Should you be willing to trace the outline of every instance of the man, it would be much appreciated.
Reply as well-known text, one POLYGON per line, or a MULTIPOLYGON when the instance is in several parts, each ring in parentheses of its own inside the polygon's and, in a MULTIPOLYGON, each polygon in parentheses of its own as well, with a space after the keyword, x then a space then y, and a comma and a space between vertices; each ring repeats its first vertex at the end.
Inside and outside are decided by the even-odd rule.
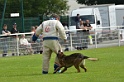
MULTIPOLYGON (((80 29, 80 20, 81 22, 80 14, 76 14, 78 15, 75 17, 76 29, 80 29)), ((78 35, 79 37, 81 34, 80 30, 76 30, 78 31, 76 32, 77 38, 76 38, 78 41, 79 42, 81 41, 77 39, 79 39, 78 35)), ((80 44, 75 45, 78 46, 76 48, 78 49, 80 46, 80 44)))
POLYGON ((31 42, 30 44, 26 38, 25 39, 25 34, 22 34, 20 40, 20 45, 26 48, 30 54, 33 54, 33 50, 31 44, 31 42))
POLYGON ((90 26, 90 21, 88 20, 86 20, 85 24, 84 22, 84 27, 87 28, 87 31, 91 30, 92 28, 91 24, 90 26))
POLYGON ((11 33, 9 33, 11 32, 7 30, 7 25, 5 24, 3 25, 2 34, 6 36, 3 36, 3 40, 2 38, 3 42, 2 40, 3 44, 2 47, 3 45, 3 56, 2 54, 3 57, 7 56, 7 53, 8 49, 7 51, 8 46, 7 43, 8 45, 7 38, 11 33))
MULTIPOLYGON (((52 52, 56 53, 57 54, 60 49, 61 51, 61 45, 60 45, 58 40, 58 36, 66 42, 67 38, 64 28, 60 22, 59 19, 60 19, 58 15, 54 15, 52 20, 49 20, 45 21, 37 28, 35 33, 32 38, 33 41, 36 41, 38 37, 42 32, 43 36, 43 54, 42 52, 43 58, 42 73, 45 74, 49 73, 48 72, 49 67, 49 63, 52 52), (53 20, 54 19, 56 20, 53 20)), ((56 56, 54 68, 56 69, 59 65, 59 62, 57 57, 56 56)))
MULTIPOLYGON (((12 36, 13 38, 13 42, 14 44, 13 44, 15 47, 13 50, 14 53, 16 50, 16 45, 15 44, 17 44, 18 39, 19 41, 18 35, 14 35, 12 36)), ((13 23, 13 28, 11 30, 11 34, 19 33, 19 31, 17 29, 17 24, 15 23, 13 23)), ((12 53, 12 57, 13 56, 16 54, 12 53)))
POLYGON ((76 29, 80 29, 80 20, 81 22, 80 14, 77 14, 76 18, 75 19, 76 25, 76 29))
POLYGON ((11 32, 7 30, 7 25, 5 24, 3 25, 2 34, 3 34, 7 36, 11 34, 11 32))
POLYGON ((17 24, 15 22, 13 25, 13 29, 12 27, 11 32, 12 34, 20 32, 17 30, 17 24))
POLYGON ((89 34, 89 30, 93 29, 92 28, 91 24, 90 26, 90 22, 91 21, 87 20, 86 21, 83 26, 84 26, 83 29, 83 48, 88 48, 88 41, 89 35, 90 37, 91 40, 92 38, 91 37, 89 34))

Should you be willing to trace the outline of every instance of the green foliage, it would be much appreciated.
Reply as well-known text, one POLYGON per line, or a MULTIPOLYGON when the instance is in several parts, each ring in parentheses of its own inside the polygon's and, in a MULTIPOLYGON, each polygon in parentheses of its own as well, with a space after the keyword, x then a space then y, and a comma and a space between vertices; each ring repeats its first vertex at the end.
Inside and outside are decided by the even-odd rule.
POLYGON ((75 51, 63 52, 68 55, 69 54, 77 52, 82 53, 85 55, 92 57, 96 57, 99 58, 99 61, 92 61, 86 60, 86 66, 88 70, 85 74, 84 70, 81 70, 81 73, 76 73, 76 69, 73 67, 69 68, 65 73, 61 74, 52 74, 53 72, 53 68, 54 60, 56 55, 54 54, 53 53, 50 61, 50 65, 49 74, 45 75, 42 75, 42 55, 32 55, 22 56, 16 57, 18 56, 10 57, 0 58, 0 80, 3 82, 40 82, 38 81, 47 82, 76 82, 74 81, 79 82, 123 82, 124 80, 124 75, 123 66, 124 60, 123 62, 124 57, 123 52, 124 46, 120 46, 122 47, 114 47, 104 48, 92 49, 75 51))
MULTIPOLYGON (((19 0, 7 0, 5 12, 5 17, 10 17, 10 13, 18 13, 16 12, 21 13, 20 9, 21 11, 21 2, 20 4, 19 0)), ((3 12, 4 6, 5 3, 3 2, 6 0, 1 0, 0 3, 0 19, 3 12)))
MULTIPOLYGON (((65 0, 23 0, 24 15, 26 17, 35 17, 41 15, 48 15, 54 13, 59 14, 61 15, 66 13, 69 8, 68 4, 67 6, 67 1, 65 0)), ((10 13, 14 13, 18 12, 21 13, 21 2, 22 0, 7 0, 6 10, 5 17, 10 17, 10 13)), ((4 0, 0 0, 0 15, 2 14, 4 6, 4 0)))
POLYGON ((103 4, 117 4, 115 5, 120 4, 124 4, 124 1, 122 0, 75 0, 80 4, 90 5, 103 4))

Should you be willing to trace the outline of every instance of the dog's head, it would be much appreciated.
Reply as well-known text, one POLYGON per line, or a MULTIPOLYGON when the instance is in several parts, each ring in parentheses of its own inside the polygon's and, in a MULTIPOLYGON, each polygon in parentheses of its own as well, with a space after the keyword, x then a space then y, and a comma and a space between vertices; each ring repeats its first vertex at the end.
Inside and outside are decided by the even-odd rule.
POLYGON ((66 55, 62 54, 64 53, 59 50, 57 54, 58 59, 59 58, 61 58, 66 55))

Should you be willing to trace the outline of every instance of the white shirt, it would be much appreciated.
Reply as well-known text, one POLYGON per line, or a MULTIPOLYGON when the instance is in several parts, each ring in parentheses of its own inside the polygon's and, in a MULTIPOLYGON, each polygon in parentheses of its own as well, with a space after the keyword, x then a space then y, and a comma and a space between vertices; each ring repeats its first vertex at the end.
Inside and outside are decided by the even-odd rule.
POLYGON ((29 43, 27 39, 23 38, 20 39, 20 44, 23 45, 28 45, 29 43))
POLYGON ((46 20, 48 21, 44 21, 36 30, 36 35, 40 35, 42 32, 44 38, 45 37, 56 37, 60 36, 61 39, 67 39, 67 38, 63 25, 59 22, 61 21, 55 20, 46 20))

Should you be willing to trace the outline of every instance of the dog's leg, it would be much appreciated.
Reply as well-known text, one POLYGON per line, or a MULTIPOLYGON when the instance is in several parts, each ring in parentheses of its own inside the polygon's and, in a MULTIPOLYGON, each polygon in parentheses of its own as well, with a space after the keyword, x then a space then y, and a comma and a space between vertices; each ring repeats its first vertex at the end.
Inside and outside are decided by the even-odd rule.
POLYGON ((85 60, 82 60, 81 64, 80 62, 80 66, 83 70, 84 68, 85 73, 87 70, 85 66, 85 60))
POLYGON ((79 69, 80 64, 82 61, 81 57, 80 60, 78 57, 76 60, 75 58, 74 66, 77 70, 78 74, 80 71, 80 67, 79 69))
POLYGON ((54 74, 63 67, 59 66, 53 73, 54 74))
POLYGON ((67 70, 67 67, 63 67, 65 68, 60 72, 63 73, 67 70))
POLYGON ((77 65, 77 64, 73 66, 77 69, 78 74, 80 71, 79 64, 77 65))
POLYGON ((79 66, 81 62, 81 60, 77 60, 79 59, 75 60, 74 66, 77 70, 78 74, 80 71, 80 70, 79 66))
POLYGON ((85 72, 87 72, 87 70, 85 66, 81 64, 80 67, 84 69, 85 72))

